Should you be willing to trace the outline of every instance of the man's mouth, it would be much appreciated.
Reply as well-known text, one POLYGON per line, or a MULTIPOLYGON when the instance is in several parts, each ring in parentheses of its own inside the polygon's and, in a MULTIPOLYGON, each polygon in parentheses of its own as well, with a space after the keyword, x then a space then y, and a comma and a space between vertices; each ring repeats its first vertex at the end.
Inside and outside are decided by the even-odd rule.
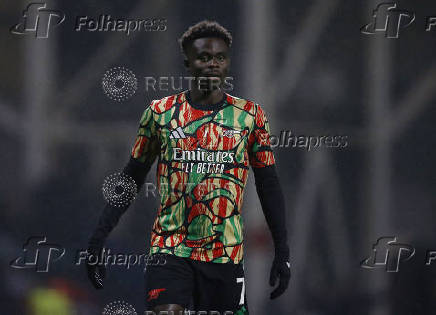
POLYGON ((221 73, 219 72, 207 72, 209 73, 204 73, 204 76, 207 77, 221 77, 221 73))

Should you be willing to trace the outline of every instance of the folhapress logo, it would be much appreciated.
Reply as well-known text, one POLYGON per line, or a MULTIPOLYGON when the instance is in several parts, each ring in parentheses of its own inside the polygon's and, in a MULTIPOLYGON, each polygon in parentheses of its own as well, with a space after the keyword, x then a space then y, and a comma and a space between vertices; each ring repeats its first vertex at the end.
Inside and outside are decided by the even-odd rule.
POLYGON ((64 248, 55 244, 47 243, 46 237, 39 236, 41 237, 30 237, 27 241, 23 246, 23 251, 22 255, 14 259, 10 264, 12 268, 21 269, 27 269, 32 268, 36 270, 36 272, 48 272, 49 270, 50 263, 54 262, 62 258, 65 252, 64 248))
POLYGON ((50 29, 61 24, 65 19, 65 14, 60 11, 52 10, 45 8, 47 7, 46 3, 30 3, 24 11, 23 10, 21 21, 17 24, 11 27, 10 31, 12 34, 23 35, 30 34, 34 33, 36 38, 48 38, 50 29))
POLYGON ((386 38, 399 38, 400 29, 403 29, 409 26, 413 23, 415 19, 415 15, 413 12, 402 10, 397 9, 397 3, 380 3, 377 7, 373 12, 373 21, 360 29, 363 34, 369 34, 384 33, 386 38))
POLYGON ((400 261, 406 261, 413 257, 415 253, 415 249, 411 245, 398 243, 396 237, 380 237, 377 241, 372 247, 373 251, 371 256, 361 262, 361 267, 366 268, 372 269, 377 268, 384 268, 388 272, 399 272, 400 261))

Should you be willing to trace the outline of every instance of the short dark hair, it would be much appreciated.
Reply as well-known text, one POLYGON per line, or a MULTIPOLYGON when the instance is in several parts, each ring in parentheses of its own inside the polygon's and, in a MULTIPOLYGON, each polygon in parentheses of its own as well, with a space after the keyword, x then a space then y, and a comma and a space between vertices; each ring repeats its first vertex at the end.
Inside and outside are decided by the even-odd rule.
POLYGON ((186 53, 188 45, 194 41, 195 39, 209 37, 215 37, 223 39, 230 49, 232 42, 232 36, 230 32, 216 21, 204 20, 194 25, 190 26, 182 35, 178 41, 182 52, 186 57, 186 53))

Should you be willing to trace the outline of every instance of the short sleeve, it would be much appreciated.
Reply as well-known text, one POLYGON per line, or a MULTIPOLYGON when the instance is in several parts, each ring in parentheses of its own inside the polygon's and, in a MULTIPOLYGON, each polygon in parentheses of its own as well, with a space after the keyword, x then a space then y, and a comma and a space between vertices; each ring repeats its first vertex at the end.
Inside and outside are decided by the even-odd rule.
POLYGON ((142 163, 149 165, 153 164, 159 152, 159 145, 157 135, 157 129, 155 121, 154 122, 153 111, 149 105, 144 111, 141 118, 137 134, 131 153, 131 157, 137 160, 142 163))
POLYGON ((250 165, 254 168, 260 168, 276 164, 275 161, 270 142, 270 132, 269 125, 268 121, 264 112, 259 105, 256 105, 256 110, 255 117, 254 126, 250 134, 248 144, 249 145, 248 149, 250 165))

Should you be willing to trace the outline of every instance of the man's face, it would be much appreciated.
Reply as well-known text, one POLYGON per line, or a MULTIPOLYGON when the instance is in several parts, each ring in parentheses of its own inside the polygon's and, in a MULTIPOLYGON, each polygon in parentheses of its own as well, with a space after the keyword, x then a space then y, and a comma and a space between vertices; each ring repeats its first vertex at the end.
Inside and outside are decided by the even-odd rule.
POLYGON ((216 84, 217 80, 221 86, 227 74, 230 66, 229 48, 223 39, 212 37, 207 37, 205 38, 200 38, 193 41, 187 49, 187 60, 185 61, 185 65, 193 77, 199 78, 200 77, 206 77, 211 79, 208 79, 216 84))

